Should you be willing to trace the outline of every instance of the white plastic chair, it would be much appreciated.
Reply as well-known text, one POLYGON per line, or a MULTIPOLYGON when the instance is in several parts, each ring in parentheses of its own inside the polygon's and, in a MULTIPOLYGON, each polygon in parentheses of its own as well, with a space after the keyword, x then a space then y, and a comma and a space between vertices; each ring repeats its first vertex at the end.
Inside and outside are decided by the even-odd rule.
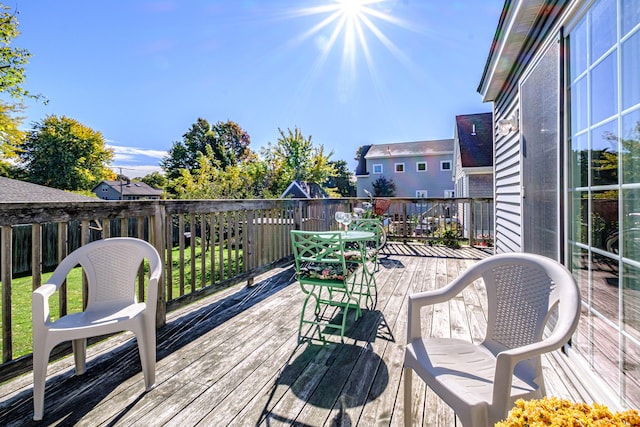
POLYGON ((452 408, 465 427, 493 425, 506 417, 518 398, 529 399, 540 398, 546 395, 541 364, 541 354, 560 348, 570 339, 578 324, 581 306, 579 289, 572 275, 564 266, 546 257, 531 254, 513 253, 492 256, 477 263, 442 289, 409 295, 407 343, 404 362, 404 396, 405 426, 412 425, 412 371, 416 373, 436 394, 452 408), (483 343, 477 344, 458 339, 422 337, 420 321, 420 308, 426 305, 447 302, 479 277, 484 280, 488 299, 487 328, 483 343))
POLYGON ((32 295, 33 329, 34 420, 41 420, 44 412, 44 394, 48 361, 51 350, 58 344, 65 341, 72 341, 76 374, 83 374, 85 370, 87 338, 124 331, 132 331, 137 339, 146 389, 150 389, 155 381, 156 338, 155 321, 158 284, 162 271, 161 259, 155 248, 144 240, 118 237, 96 241, 83 246, 69 254, 57 267, 47 283, 35 290, 32 295), (88 282, 88 301, 85 311, 66 315, 51 323, 48 300, 62 284, 70 271, 78 265, 82 267, 88 282), (135 291, 139 269, 146 258, 148 262, 149 272, 146 296, 147 303, 137 301, 135 291))

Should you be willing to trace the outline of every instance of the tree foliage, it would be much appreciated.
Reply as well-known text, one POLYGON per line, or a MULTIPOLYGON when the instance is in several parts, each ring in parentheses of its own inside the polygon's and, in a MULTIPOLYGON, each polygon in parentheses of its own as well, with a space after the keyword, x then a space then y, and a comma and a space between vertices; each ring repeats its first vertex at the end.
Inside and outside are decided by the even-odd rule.
POLYGON ((184 135, 182 141, 174 142, 167 156, 161 160, 160 164, 166 174, 167 178, 171 180, 180 177, 183 169, 190 171, 201 167, 197 165, 201 154, 205 154, 205 158, 216 161, 215 166, 223 169, 231 165, 237 165, 249 157, 251 153, 249 148, 250 140, 249 134, 233 121, 218 122, 211 126, 208 121, 203 118, 199 118, 184 135), (211 147, 211 156, 207 155, 207 147, 211 147))
POLYGON ((133 178, 138 180, 154 188, 159 189, 164 189, 167 183, 167 178, 159 172, 155 171, 140 178, 133 178))
POLYGON ((228 165, 222 169, 212 147, 207 145, 204 153, 199 153, 196 166, 190 170, 185 168, 181 170, 181 175, 173 180, 172 185, 178 198, 183 199, 247 199, 256 197, 256 183, 261 182, 261 178, 255 175, 255 166, 260 164, 260 162, 245 161, 244 163, 228 165))
POLYGON ((112 178, 115 174, 108 167, 113 158, 113 150, 106 147, 104 138, 100 132, 95 131, 73 119, 62 116, 50 115, 41 121, 33 124, 33 129, 28 132, 20 156, 27 178, 31 182, 65 190, 89 190, 100 181, 104 179, 112 178))
POLYGON ((342 160, 330 161, 329 163, 334 169, 334 173, 329 176, 323 185, 329 189, 334 189, 337 193, 339 197, 356 197, 356 186, 352 179, 352 174, 349 170, 346 161, 342 160))
POLYGON ((373 191, 373 197, 394 197, 396 193, 396 188, 395 184, 392 179, 388 179, 383 176, 376 180, 372 183, 373 191))
POLYGON ((19 169, 15 168, 14 160, 17 160, 17 152, 20 148, 25 134, 19 129, 22 122, 21 114, 23 107, 21 102, 25 97, 40 98, 40 95, 33 95, 26 90, 23 85, 25 78, 25 67, 31 55, 27 50, 11 46, 12 40, 20 34, 18 27, 17 12, 0 3, 0 93, 5 94, 14 101, 0 101, 0 176, 9 176, 15 178, 19 177, 19 169))
POLYGON ((292 132, 289 128, 286 133, 279 128, 280 136, 275 145, 269 143, 267 147, 262 150, 262 155, 269 169, 266 178, 267 182, 266 186, 271 194, 279 196, 293 180, 323 184, 331 174, 336 173, 329 160, 333 153, 325 154, 323 145, 315 146, 313 145, 311 136, 305 138, 297 127, 292 132))

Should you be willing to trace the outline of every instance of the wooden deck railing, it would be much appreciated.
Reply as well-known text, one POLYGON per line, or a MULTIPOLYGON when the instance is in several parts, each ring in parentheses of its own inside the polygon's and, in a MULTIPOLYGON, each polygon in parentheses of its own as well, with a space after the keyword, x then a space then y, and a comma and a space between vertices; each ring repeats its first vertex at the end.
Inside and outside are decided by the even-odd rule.
MULTIPOLYGON (((17 305, 30 307, 31 291, 42 284, 47 272, 69 253, 79 246, 98 239, 119 236, 139 237, 150 242, 158 249, 165 264, 164 285, 158 294, 157 327, 164 325, 167 311, 244 280, 251 284, 254 277, 291 257, 290 229, 330 230, 336 228, 334 213, 338 210, 350 210, 366 201, 361 199, 318 199, 308 200, 274 199, 269 200, 165 200, 143 201, 95 201, 71 203, 0 203, 0 259, 2 351, 0 382, 9 375, 29 369, 31 361, 28 349, 14 351, 14 344, 21 333, 21 341, 31 341, 30 319, 15 328, 17 305)), ((455 230, 455 238, 467 240, 473 245, 479 241, 490 242, 493 237, 492 201, 487 199, 409 199, 393 198, 384 218, 391 239, 439 241, 444 230, 455 230)), ((86 283, 68 285, 61 290, 58 303, 52 316, 57 317, 83 308, 86 303, 86 283), (82 301, 73 303, 72 292, 82 295, 82 301)), ((139 299, 144 300, 143 285, 139 283, 139 299)), ((58 349, 57 353, 65 352, 69 349, 58 349)))

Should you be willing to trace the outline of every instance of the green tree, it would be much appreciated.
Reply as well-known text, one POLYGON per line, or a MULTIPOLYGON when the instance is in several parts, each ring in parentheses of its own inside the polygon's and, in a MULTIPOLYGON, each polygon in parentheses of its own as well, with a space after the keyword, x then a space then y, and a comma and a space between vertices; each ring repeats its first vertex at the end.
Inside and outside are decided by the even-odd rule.
POLYGON ((0 176, 19 177, 19 171, 14 164, 25 134, 19 128, 22 122, 21 114, 23 109, 21 102, 25 97, 40 99, 41 95, 34 95, 28 92, 23 86, 25 79, 25 67, 31 55, 26 49, 11 47, 11 41, 20 34, 18 27, 17 12, 0 3, 0 93, 7 95, 16 102, 0 101, 0 176))
POLYGON ((335 172, 327 178, 324 184, 325 187, 329 189, 334 189, 338 193, 339 197, 356 197, 356 186, 352 179, 352 174, 349 170, 346 161, 342 160, 330 161, 329 164, 333 167, 335 172))
POLYGON ((254 198, 254 177, 251 172, 252 162, 244 162, 240 164, 231 165, 221 168, 211 146, 205 146, 205 153, 199 153, 196 166, 190 170, 185 168, 181 170, 181 175, 173 180, 172 185, 176 192, 177 197, 181 199, 241 199, 254 198))
POLYGON ((159 189, 164 189, 167 183, 167 178, 162 174, 156 171, 153 172, 140 178, 134 178, 134 180, 138 180, 154 188, 159 189))
POLYGON ((113 172, 108 166, 113 158, 113 150, 106 147, 104 138, 100 132, 95 131, 73 119, 62 116, 50 115, 41 121, 33 124, 33 129, 28 132, 20 156, 26 175, 31 182, 65 190, 89 190, 100 181, 114 176, 113 172))
POLYGON ((311 136, 305 138, 297 127, 292 132, 289 128, 286 133, 279 128, 280 136, 275 145, 269 143, 267 147, 263 149, 261 154, 269 168, 266 178, 268 191, 272 194, 277 195, 281 194, 293 180, 311 182, 321 184, 325 182, 330 175, 335 173, 334 167, 330 164, 329 160, 333 153, 325 154, 323 145, 317 146, 313 145, 311 136))
POLYGON ((250 140, 249 134, 233 121, 218 122, 212 126, 204 118, 199 118, 183 136, 183 140, 175 142, 166 157, 161 160, 160 164, 166 174, 167 178, 171 180, 181 176, 181 169, 191 171, 198 167, 198 160, 201 154, 207 154, 206 147, 210 147, 213 155, 204 157, 217 161, 216 166, 223 169, 230 165, 236 165, 248 158, 251 153, 249 148, 250 140))
POLYGON ((382 176, 372 183, 373 191, 373 197, 394 197, 396 193, 396 188, 395 184, 392 180, 385 178, 387 177, 382 176))

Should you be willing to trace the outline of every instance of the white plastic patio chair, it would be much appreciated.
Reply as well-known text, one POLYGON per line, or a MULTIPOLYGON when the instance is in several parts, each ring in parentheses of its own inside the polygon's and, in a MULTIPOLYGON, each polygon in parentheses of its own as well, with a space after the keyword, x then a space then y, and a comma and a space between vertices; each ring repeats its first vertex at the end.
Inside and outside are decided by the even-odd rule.
POLYGON ((529 399, 540 398, 546 395, 541 364, 541 354, 555 350, 567 343, 577 327, 580 314, 580 298, 579 289, 572 275, 565 267, 553 260, 539 255, 515 253, 495 255, 478 262, 445 287, 438 290, 409 295, 408 332, 404 363, 404 413, 406 426, 412 425, 412 371, 416 373, 438 396, 452 408, 465 427, 493 425, 506 417, 518 398, 529 399), (484 280, 488 299, 487 328, 483 343, 477 344, 458 339, 423 337, 420 323, 420 308, 426 305, 447 302, 480 277, 484 280))
POLYGON ((144 240, 118 237, 96 241, 83 246, 69 254, 57 267, 47 283, 35 290, 32 295, 33 329, 34 420, 41 420, 44 412, 44 397, 47 367, 51 350, 58 344, 65 341, 72 341, 76 375, 85 373, 86 357, 86 338, 130 330, 136 335, 146 389, 150 389, 155 381, 156 338, 155 321, 158 284, 162 271, 161 259, 155 248, 144 240), (51 321, 48 300, 63 283, 71 270, 78 265, 82 267, 88 283, 88 300, 86 309, 82 312, 65 315, 55 321, 51 321), (148 261, 148 283, 146 293, 146 303, 137 301, 135 290, 139 270, 145 259, 148 261))

